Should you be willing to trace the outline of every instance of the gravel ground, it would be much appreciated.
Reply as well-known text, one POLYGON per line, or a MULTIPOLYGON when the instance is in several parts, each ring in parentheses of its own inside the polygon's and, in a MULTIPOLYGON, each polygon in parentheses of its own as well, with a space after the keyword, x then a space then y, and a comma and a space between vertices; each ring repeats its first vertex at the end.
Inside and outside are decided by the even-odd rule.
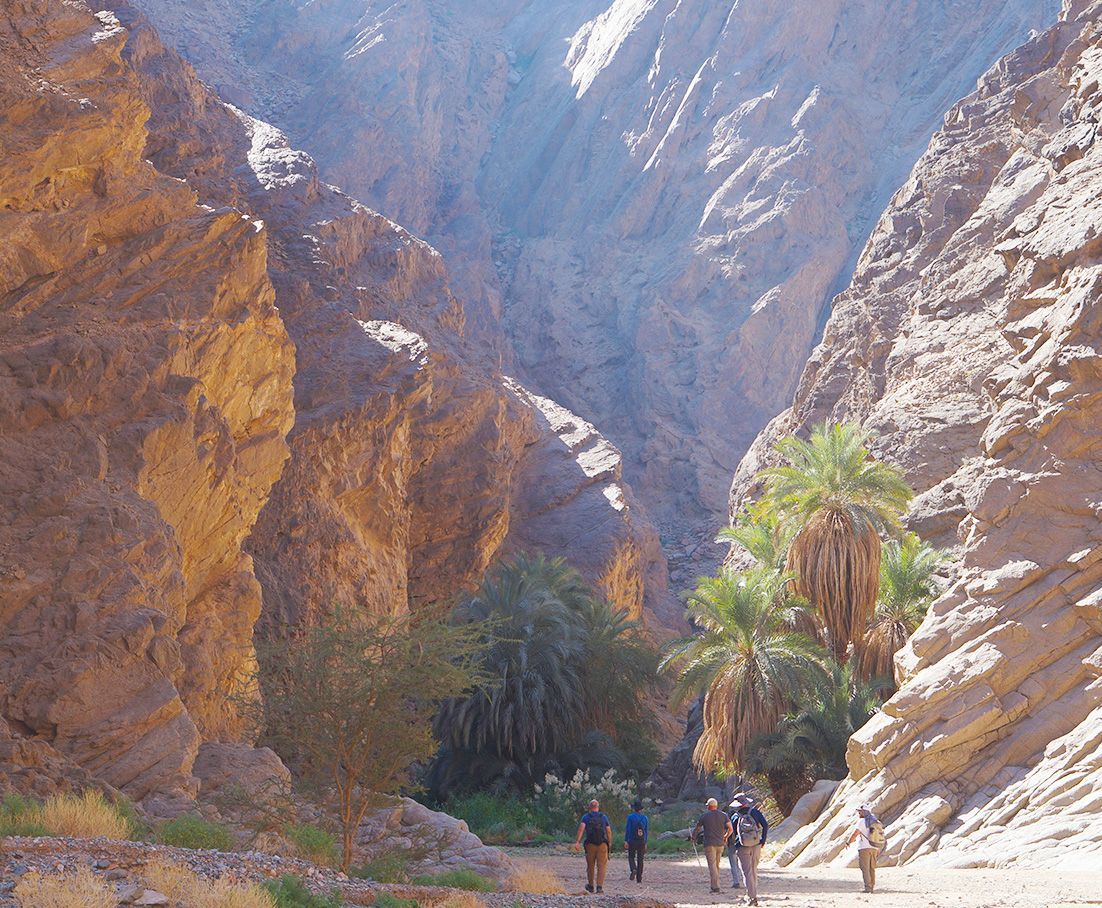
MULTIPOLYGON (((387 891, 404 898, 416 898, 422 905, 431 906, 444 898, 450 890, 415 886, 385 885, 347 878, 344 874, 303 861, 260 852, 223 852, 185 849, 137 842, 52 837, 0 839, 0 906, 8 908, 17 904, 11 892, 21 876, 27 872, 58 873, 71 872, 84 865, 110 880, 123 892, 139 881, 141 868, 148 862, 158 857, 183 864, 202 877, 213 878, 228 876, 236 880, 259 882, 289 873, 303 879, 312 890, 320 892, 338 890, 348 905, 371 905, 377 893, 387 891)), ((604 896, 552 896, 510 892, 478 894, 489 908, 547 908, 583 903, 591 908, 665 908, 666 904, 644 893, 617 893, 604 896)))

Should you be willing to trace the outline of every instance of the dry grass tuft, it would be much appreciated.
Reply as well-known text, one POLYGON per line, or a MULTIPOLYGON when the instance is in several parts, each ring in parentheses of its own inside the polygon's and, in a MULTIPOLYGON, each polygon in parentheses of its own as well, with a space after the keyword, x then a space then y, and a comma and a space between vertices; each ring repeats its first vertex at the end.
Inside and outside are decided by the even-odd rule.
POLYGON ((276 908, 276 904, 272 896, 258 885, 248 884, 237 884, 225 879, 218 879, 207 884, 201 899, 194 901, 194 908, 276 908))
POLYGON ((15 894, 21 908, 116 908, 117 902, 113 886, 97 876, 87 867, 83 867, 73 874, 60 876, 29 873, 23 877, 15 889, 15 894))
POLYGON ((163 859, 158 859, 146 865, 141 875, 146 886, 162 893, 173 903, 189 908, 275 908, 275 903, 271 895, 256 885, 235 883, 225 878, 209 881, 200 877, 183 864, 163 859))
POLYGON ((200 889, 205 888, 205 883, 196 874, 183 864, 162 858, 157 858, 148 863, 141 871, 142 882, 148 887, 162 893, 172 902, 188 903, 200 889))
POLYGON ((461 891, 447 894, 442 900, 433 903, 433 908, 486 908, 486 904, 479 896, 472 892, 461 891))
POLYGON ((566 894, 566 889, 558 876, 548 869, 532 864, 521 864, 508 880, 505 887, 509 891, 531 894, 546 895, 559 895, 566 894))
POLYGON ((38 820, 52 835, 88 838, 100 836, 118 840, 128 840, 130 832, 129 822, 98 791, 86 790, 80 795, 55 795, 48 798, 38 813, 38 820))

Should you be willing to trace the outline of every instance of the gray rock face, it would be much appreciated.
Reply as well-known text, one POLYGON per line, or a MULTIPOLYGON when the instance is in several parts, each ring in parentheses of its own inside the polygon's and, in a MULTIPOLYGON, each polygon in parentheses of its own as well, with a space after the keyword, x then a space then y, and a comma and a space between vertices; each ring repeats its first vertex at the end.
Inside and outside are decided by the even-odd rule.
POLYGON ((1057 0, 858 0, 800 0, 796 3, 653 0, 562 0, 555 2, 440 0, 332 0, 322 3, 143 0, 162 30, 225 95, 286 129, 338 184, 432 242, 445 255, 472 325, 493 344, 499 316, 525 383, 591 421, 624 452, 627 479, 666 528, 717 521, 733 469, 756 432, 789 401, 833 294, 845 283, 869 227, 928 140, 943 111, 1001 54, 1056 18, 1057 0))
POLYGON ((823 342, 810 361, 791 410, 776 419, 756 443, 736 476, 732 505, 737 506, 776 437, 827 417, 859 420, 880 434, 878 448, 902 464, 920 494, 910 520, 923 533, 959 550, 958 576, 895 661, 900 690, 849 744, 849 776, 817 822, 791 838, 780 862, 807 864, 839 859, 855 805, 867 801, 889 824, 888 858, 962 866, 1044 865, 1068 868, 1094 866, 1102 837, 1097 821, 1102 765, 1102 526, 1097 464, 1102 456, 1102 205, 1102 147, 1095 139, 1102 114, 1102 4, 1067 3, 1063 22, 1011 53, 982 79, 978 91, 958 104, 888 208, 861 258, 853 283, 838 299, 823 342))

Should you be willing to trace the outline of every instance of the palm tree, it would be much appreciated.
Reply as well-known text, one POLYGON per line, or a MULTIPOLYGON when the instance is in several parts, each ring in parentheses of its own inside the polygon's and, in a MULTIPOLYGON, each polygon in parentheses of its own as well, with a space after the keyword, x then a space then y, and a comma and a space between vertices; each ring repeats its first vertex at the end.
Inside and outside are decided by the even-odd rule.
POLYGON ((913 533, 907 533, 900 542, 892 541, 884 548, 879 577, 879 596, 873 617, 856 650, 860 673, 866 678, 878 677, 888 679, 886 693, 892 692, 893 662, 895 653, 902 647, 917 628, 938 591, 934 574, 947 558, 944 552, 929 545, 913 533))
POLYGON ((784 571, 788 552, 795 530, 792 524, 784 522, 768 500, 762 500, 753 504, 738 515, 733 526, 724 527, 717 535, 716 542, 726 542, 741 546, 757 563, 784 571))
POLYGON ((787 814, 798 799, 819 779, 842 779, 847 775, 846 750, 849 739, 879 709, 878 681, 866 681, 860 678, 851 663, 844 666, 834 663, 800 711, 783 717, 772 732, 755 737, 748 746, 747 770, 754 773, 764 773, 781 810, 787 814))
POLYGON ((785 597, 783 592, 794 576, 761 564, 743 573, 724 568, 717 577, 703 578, 689 598, 687 615, 702 632, 673 642, 667 650, 660 668, 678 671, 672 699, 675 706, 703 692, 704 729, 694 751, 694 760, 701 769, 741 765, 746 744, 756 735, 772 730, 778 720, 820 675, 826 658, 820 646, 809 636, 794 629, 805 609, 801 603, 785 597))
POLYGON ((854 424, 823 424, 815 427, 808 442, 791 436, 779 441, 775 448, 786 462, 783 466, 767 469, 760 474, 767 481, 766 495, 782 519, 797 528, 787 555, 787 568, 796 574, 796 592, 808 599, 820 614, 826 630, 828 644, 838 662, 845 662, 850 643, 861 638, 874 609, 877 597, 881 548, 880 532, 898 532, 899 521, 913 494, 897 468, 871 459, 868 447, 869 433, 854 424))
POLYGON ((639 632, 638 624, 594 595, 577 572, 562 560, 521 554, 501 563, 487 575, 476 594, 456 609, 456 620, 488 621, 494 633, 483 663, 486 672, 497 683, 468 697, 447 701, 438 713, 434 728, 443 750, 428 773, 427 784, 441 797, 454 788, 529 788, 551 768, 568 773, 591 766, 623 768, 627 732, 649 731, 654 714, 646 698, 656 681, 656 654, 639 632))
POLYGON ((560 561, 522 555, 490 572, 475 595, 456 610, 459 620, 489 621, 496 635, 483 661, 498 683, 471 696, 449 701, 442 706, 435 723, 436 734, 447 752, 481 754, 485 764, 494 767, 512 763, 524 767, 579 734, 586 706, 585 683, 581 668, 586 645, 577 616, 587 597, 582 581, 560 561))

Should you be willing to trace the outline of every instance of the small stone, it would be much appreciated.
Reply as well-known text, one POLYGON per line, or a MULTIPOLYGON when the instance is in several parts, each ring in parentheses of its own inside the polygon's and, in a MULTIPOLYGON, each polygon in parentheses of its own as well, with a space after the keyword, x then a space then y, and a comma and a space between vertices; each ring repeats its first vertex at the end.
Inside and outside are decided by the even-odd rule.
POLYGON ((157 890, 145 889, 138 898, 131 903, 137 906, 161 906, 170 904, 167 896, 157 890))
POLYGON ((128 875, 126 870, 120 868, 116 868, 108 871, 104 877, 109 881, 115 881, 124 880, 128 875))

